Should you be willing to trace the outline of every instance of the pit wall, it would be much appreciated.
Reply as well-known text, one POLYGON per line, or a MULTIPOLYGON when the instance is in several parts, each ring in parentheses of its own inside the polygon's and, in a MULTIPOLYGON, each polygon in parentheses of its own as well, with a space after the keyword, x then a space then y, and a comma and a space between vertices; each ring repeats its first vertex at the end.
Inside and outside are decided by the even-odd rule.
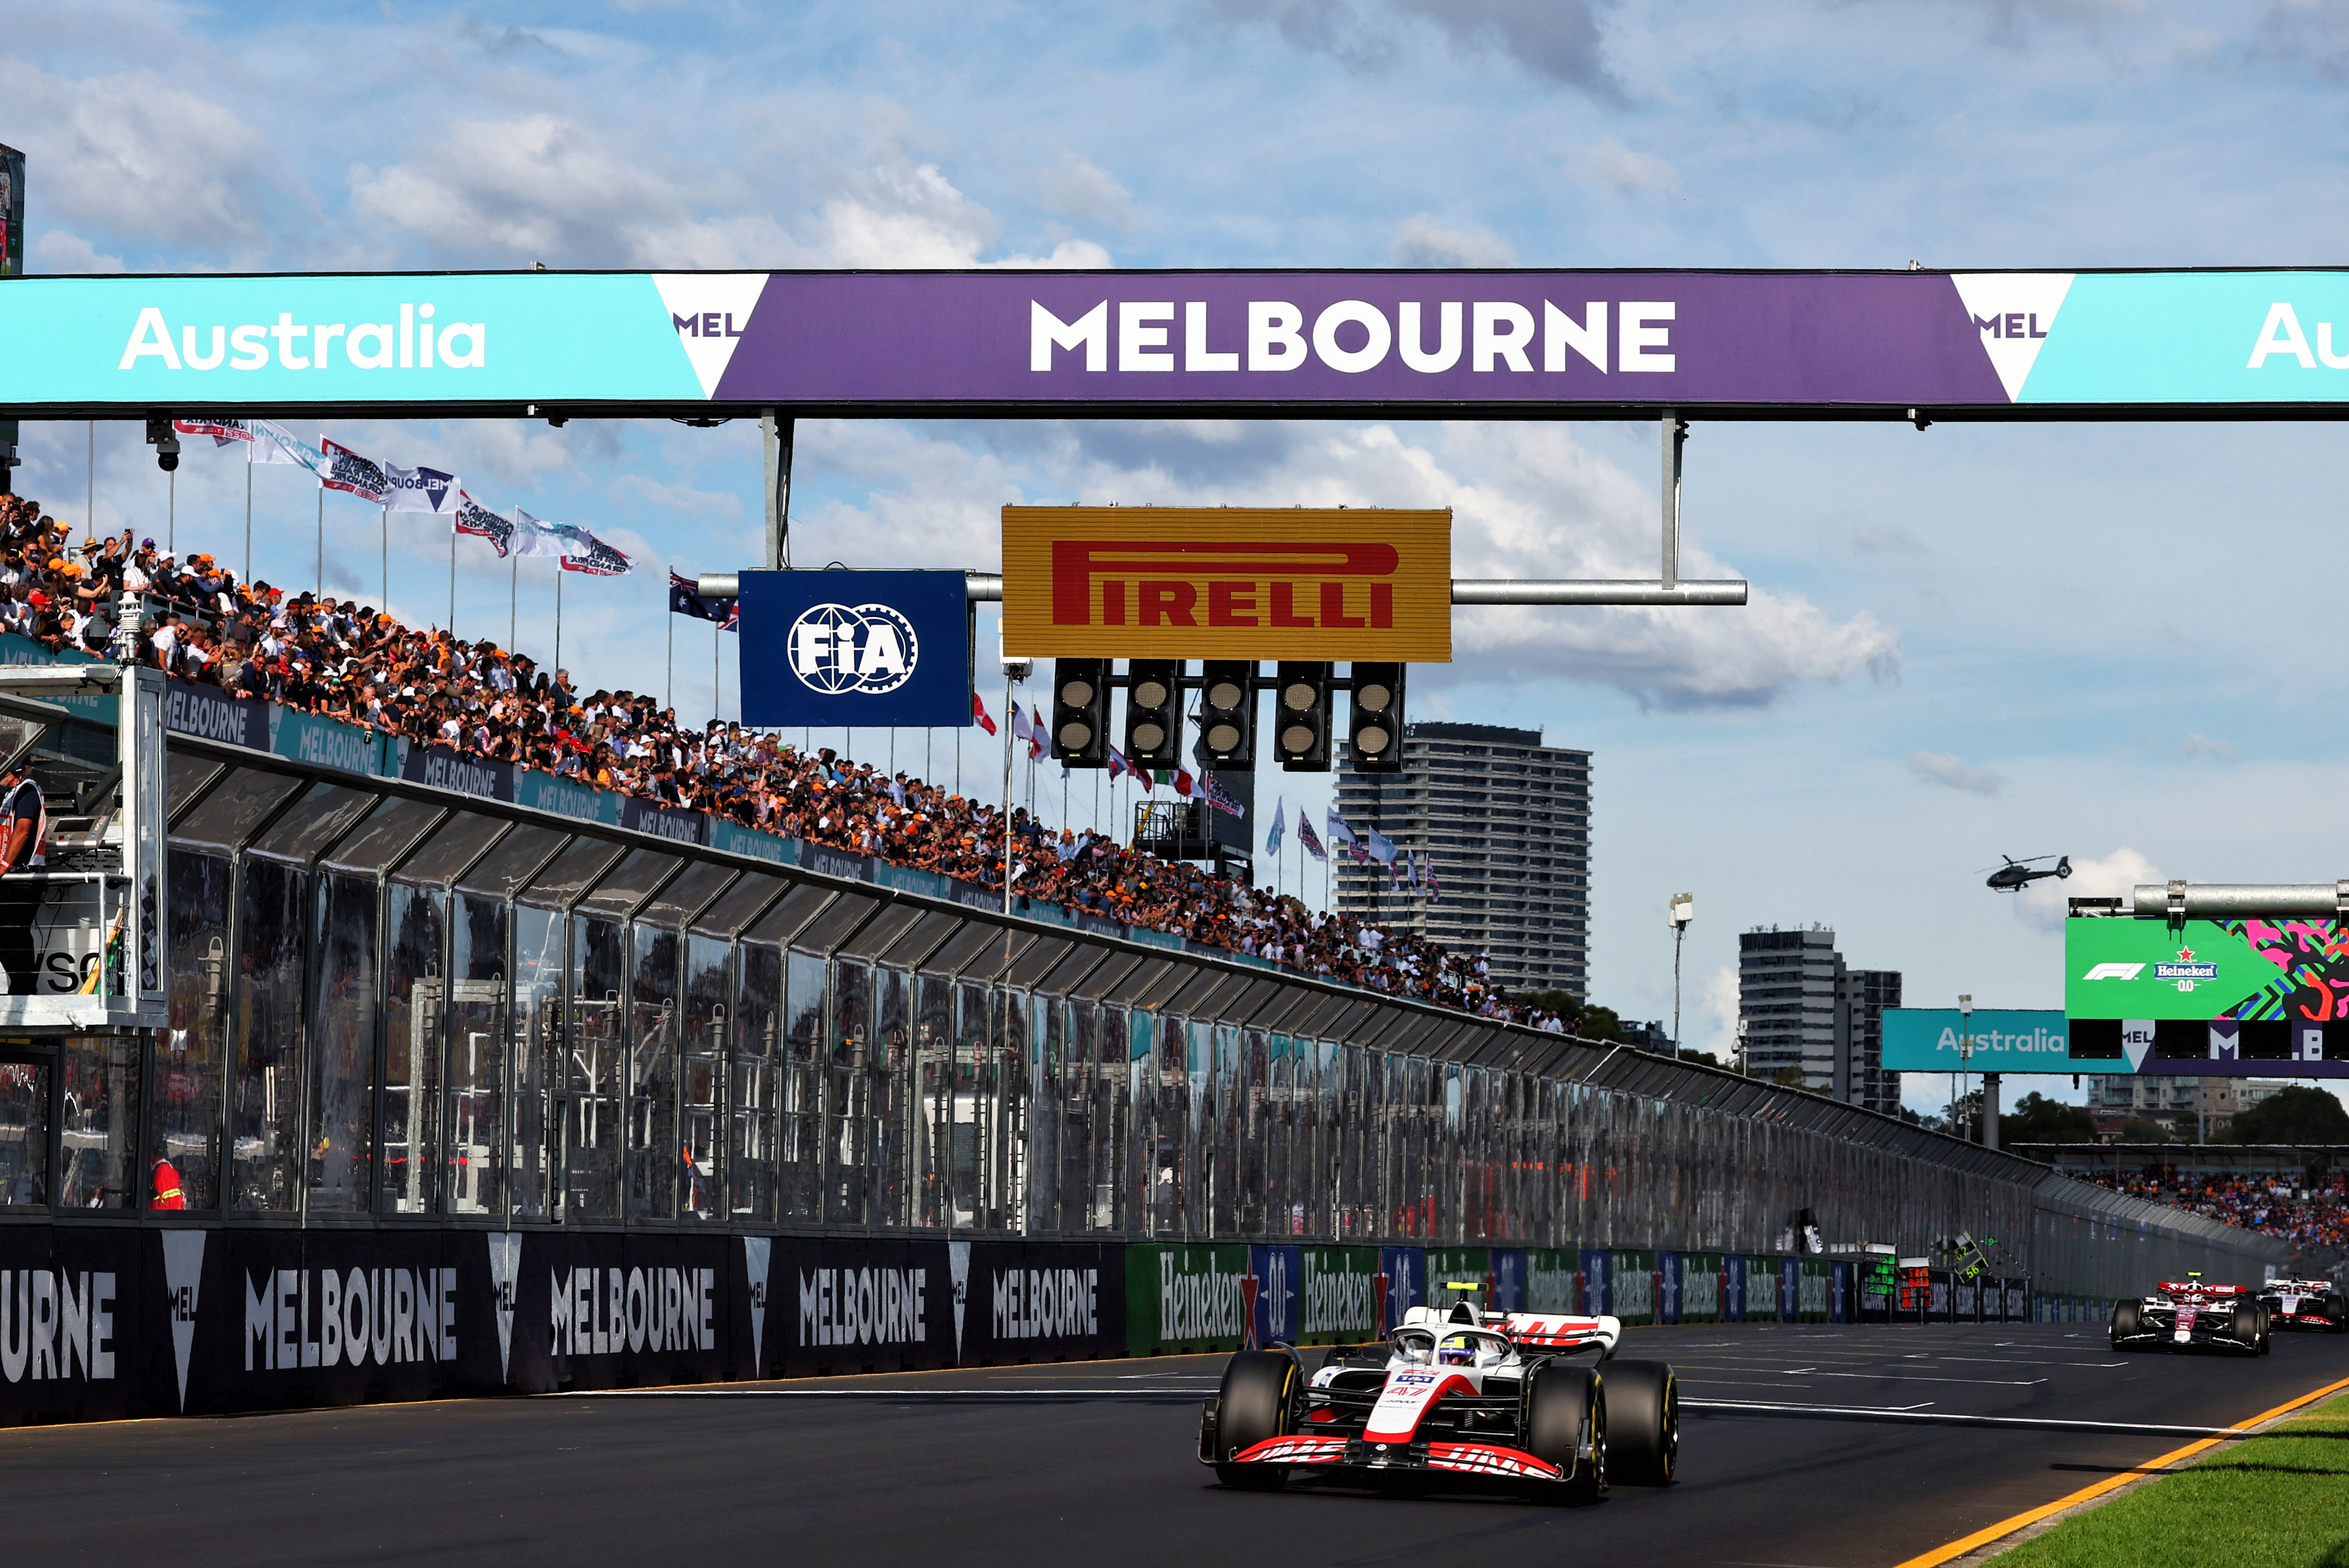
MULTIPOLYGON (((243 1411, 1237 1349, 1247 1344, 1363 1341, 1453 1282, 1475 1282, 1506 1310, 1612 1313, 1630 1323, 1892 1321, 1894 1303, 1861 1294, 1854 1259, 1607 1249, 1454 1248, 904 1240, 457 1230, 310 1230, 47 1224, 0 1227, 0 1425, 243 1411)), ((2032 1291, 2019 1279, 1986 1286, 1937 1274, 1930 1321, 2019 1320, 2033 1314, 2032 1291)))

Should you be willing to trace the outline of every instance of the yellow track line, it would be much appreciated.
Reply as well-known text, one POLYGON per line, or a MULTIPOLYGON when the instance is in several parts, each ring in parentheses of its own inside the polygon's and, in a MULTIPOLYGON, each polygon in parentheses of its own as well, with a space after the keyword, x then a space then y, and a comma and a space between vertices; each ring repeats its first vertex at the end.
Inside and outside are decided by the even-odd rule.
MULTIPOLYGON (((2210 1437, 2192 1442, 2126 1472, 2097 1482, 2053 1501, 2015 1515, 1898 1564, 1895 1568, 1934 1568, 2054 1514, 2151 1475, 2230 1439, 2210 1437)), ((2275 1418, 2349 1386, 2349 1379, 2343 1379, 2237 1423, 2239 1428, 2249 1428, 2275 1418)))

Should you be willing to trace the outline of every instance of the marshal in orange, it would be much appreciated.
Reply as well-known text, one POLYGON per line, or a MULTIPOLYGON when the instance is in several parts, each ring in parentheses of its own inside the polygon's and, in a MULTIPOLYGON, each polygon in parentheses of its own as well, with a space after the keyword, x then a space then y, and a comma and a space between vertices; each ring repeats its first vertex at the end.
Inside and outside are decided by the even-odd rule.
POLYGON ((1449 662, 1451 655, 1451 512, 1439 511, 1008 506, 1004 510, 1004 649, 1016 657, 1167 657, 1449 662))

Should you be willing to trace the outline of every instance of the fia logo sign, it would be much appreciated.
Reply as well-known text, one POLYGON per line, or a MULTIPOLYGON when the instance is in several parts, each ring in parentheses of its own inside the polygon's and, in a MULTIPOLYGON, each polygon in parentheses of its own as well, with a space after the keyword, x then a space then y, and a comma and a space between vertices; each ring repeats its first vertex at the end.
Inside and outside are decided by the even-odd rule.
POLYGON ((881 695, 897 690, 913 675, 919 658, 918 640, 911 621, 895 608, 875 603, 850 607, 833 602, 811 606, 793 621, 788 637, 788 657, 792 672, 807 689, 826 695, 881 695))

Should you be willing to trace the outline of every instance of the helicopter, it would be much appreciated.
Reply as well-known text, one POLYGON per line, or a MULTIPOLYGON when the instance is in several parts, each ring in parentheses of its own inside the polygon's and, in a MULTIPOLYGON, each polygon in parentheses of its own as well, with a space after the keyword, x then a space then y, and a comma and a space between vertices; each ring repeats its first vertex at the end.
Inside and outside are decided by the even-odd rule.
POLYGON ((2002 855, 2003 864, 1988 877, 1986 886, 1995 891, 2018 891, 2033 881, 2046 877, 2067 878, 2073 873, 2068 857, 2038 857, 2021 861, 2002 855), (2056 859, 2054 867, 2040 869, 2032 868, 2039 861, 2056 859))

